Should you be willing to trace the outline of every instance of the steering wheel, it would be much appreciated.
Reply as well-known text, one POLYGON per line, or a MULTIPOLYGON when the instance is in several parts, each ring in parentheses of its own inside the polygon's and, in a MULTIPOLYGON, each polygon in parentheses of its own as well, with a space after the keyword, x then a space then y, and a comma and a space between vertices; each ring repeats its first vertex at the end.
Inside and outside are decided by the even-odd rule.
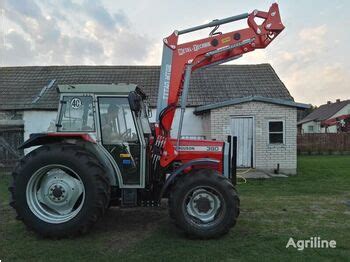
POLYGON ((131 138, 132 131, 131 128, 127 128, 129 129, 125 129, 127 130, 120 135, 123 137, 123 139, 127 138, 131 138))

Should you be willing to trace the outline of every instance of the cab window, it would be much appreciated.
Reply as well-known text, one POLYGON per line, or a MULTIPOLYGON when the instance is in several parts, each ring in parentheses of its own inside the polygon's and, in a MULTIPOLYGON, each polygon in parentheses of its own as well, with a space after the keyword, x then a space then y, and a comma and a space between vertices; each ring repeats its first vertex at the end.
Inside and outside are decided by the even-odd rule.
POLYGON ((149 111, 145 104, 143 104, 141 114, 141 118, 140 116, 142 129, 144 133, 145 134, 151 134, 151 130, 149 120, 149 111))
POLYGON ((61 110, 58 126, 58 131, 86 131, 90 132, 95 130, 94 122, 93 105, 92 96, 64 96, 61 101, 62 105, 61 110))
POLYGON ((129 104, 127 97, 100 97, 99 100, 100 122, 101 126, 102 139, 104 144, 114 144, 119 143, 125 141, 130 142, 134 142, 138 141, 138 138, 133 116, 129 104))

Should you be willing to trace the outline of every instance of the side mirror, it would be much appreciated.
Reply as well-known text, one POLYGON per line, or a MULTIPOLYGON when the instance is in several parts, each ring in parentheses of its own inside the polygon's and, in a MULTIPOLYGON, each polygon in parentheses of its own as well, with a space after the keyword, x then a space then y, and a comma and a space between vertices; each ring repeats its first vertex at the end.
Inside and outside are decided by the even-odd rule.
POLYGON ((142 98, 135 92, 131 92, 130 94, 129 92, 128 99, 131 110, 135 112, 137 116, 141 109, 141 104, 142 98))

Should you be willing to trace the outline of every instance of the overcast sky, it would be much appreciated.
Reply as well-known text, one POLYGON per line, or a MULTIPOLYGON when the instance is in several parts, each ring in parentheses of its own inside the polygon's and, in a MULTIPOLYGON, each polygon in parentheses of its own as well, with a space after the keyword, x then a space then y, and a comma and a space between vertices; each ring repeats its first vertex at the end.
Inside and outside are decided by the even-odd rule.
MULTIPOLYGON (((75 65, 79 64, 90 65, 159 65, 161 59, 162 39, 174 30, 190 27, 216 19, 252 11, 256 9, 267 11, 273 1, 261 0, 234 0, 208 1, 202 0, 184 1, 152 0, 147 1, 131 0, 0 0, 1 17, 0 22, 0 66, 46 65, 75 65)), ((320 105, 328 100, 343 99, 350 99, 349 85, 350 81, 350 57, 349 53, 350 33, 350 20, 349 16, 350 1, 344 0, 333 1, 279 0, 282 20, 286 28, 267 49, 255 51, 234 62, 242 64, 270 63, 290 91, 296 101, 320 105)), ((222 27, 222 31, 247 27, 246 22, 235 25, 222 27)), ((204 37, 208 35, 209 29, 191 37, 204 37)))

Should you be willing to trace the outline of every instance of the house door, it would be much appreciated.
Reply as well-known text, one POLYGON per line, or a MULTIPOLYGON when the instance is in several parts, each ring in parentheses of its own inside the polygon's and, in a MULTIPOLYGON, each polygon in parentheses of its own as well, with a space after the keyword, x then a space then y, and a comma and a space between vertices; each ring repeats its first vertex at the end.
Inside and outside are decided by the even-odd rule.
POLYGON ((235 117, 231 119, 231 132, 233 136, 237 136, 237 167, 253 167, 253 117, 235 117))

